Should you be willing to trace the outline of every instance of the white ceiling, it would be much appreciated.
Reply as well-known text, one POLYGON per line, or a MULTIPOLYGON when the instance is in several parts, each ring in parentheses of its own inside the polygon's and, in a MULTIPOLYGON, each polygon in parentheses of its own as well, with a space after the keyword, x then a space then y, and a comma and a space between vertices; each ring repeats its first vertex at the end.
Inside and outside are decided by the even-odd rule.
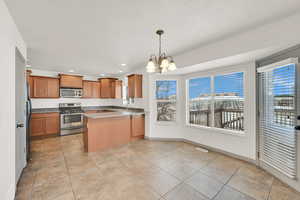
POLYGON ((34 68, 64 72, 74 69, 76 73, 81 73, 97 75, 101 73, 116 74, 120 70, 127 71, 140 65, 145 66, 150 53, 157 53, 157 38, 155 34, 155 29, 162 28, 167 32, 163 39, 163 49, 168 50, 168 54, 175 55, 221 38, 250 29, 263 24, 298 12, 300 5, 300 0, 229 0, 223 1, 215 0, 99 0, 5 0, 15 21, 29 48, 29 61, 34 68), (127 67, 122 67, 121 63, 126 63, 127 67))

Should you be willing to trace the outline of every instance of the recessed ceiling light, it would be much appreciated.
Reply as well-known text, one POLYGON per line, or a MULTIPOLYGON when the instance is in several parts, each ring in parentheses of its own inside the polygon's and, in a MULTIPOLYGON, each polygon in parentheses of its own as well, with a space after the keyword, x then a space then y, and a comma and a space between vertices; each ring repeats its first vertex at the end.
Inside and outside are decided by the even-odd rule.
POLYGON ((72 73, 75 71, 72 69, 70 70, 68 71, 72 73))
POLYGON ((121 66, 126 66, 128 64, 122 63, 121 66))
POLYGON ((124 71, 120 70, 118 71, 121 73, 124 71))

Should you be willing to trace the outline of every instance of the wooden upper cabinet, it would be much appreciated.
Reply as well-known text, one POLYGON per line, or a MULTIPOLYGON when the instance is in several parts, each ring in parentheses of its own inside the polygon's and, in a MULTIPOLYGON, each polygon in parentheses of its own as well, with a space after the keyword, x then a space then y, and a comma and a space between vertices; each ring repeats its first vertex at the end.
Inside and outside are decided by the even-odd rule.
POLYGON ((142 92, 142 75, 137 74, 133 74, 128 76, 128 94, 129 98, 141 98, 143 97, 142 92))
POLYGON ((83 78, 82 76, 74 75, 60 74, 60 87, 63 88, 83 88, 83 78))
POLYGON ((121 80, 117 80, 113 82, 113 88, 111 88, 115 91, 113 91, 114 95, 114 98, 122 98, 122 82, 121 80))
POLYGON ((100 82, 98 81, 93 81, 92 84, 92 97, 95 98, 100 98, 100 82))
POLYGON ((28 79, 29 93, 30 98, 33 98, 34 96, 34 89, 33 82, 33 78, 34 77, 30 76, 26 79, 28 79))
POLYGON ((31 98, 59 98, 59 79, 57 78, 47 77, 31 76, 29 79, 30 90, 30 94, 31 98))
POLYGON ((90 81, 83 81, 83 98, 92 98, 92 82, 90 81))
POLYGON ((114 96, 114 93, 113 87, 114 81, 117 79, 111 78, 101 78, 100 81, 100 97, 103 98, 114 98, 115 94, 114 96))
POLYGON ((48 97, 55 98, 59 98, 60 94, 59 93, 59 81, 58 79, 54 79, 50 78, 49 80, 48 78, 48 85, 47 90, 48 88, 47 95, 48 97))
POLYGON ((88 81, 84 80, 83 83, 83 97, 86 98, 100 98, 100 82, 98 81, 88 81))
POLYGON ((48 90, 48 80, 47 78, 39 77, 34 77, 33 80, 33 97, 36 98, 47 98, 48 90))

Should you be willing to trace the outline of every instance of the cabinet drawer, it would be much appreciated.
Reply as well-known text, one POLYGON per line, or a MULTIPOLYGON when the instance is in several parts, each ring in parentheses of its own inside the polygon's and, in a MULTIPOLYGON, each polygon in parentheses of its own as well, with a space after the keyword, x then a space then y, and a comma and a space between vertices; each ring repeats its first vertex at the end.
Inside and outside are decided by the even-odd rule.
POLYGON ((59 117, 59 113, 57 112, 52 112, 50 113, 34 113, 32 114, 32 118, 39 118, 54 117, 59 117))

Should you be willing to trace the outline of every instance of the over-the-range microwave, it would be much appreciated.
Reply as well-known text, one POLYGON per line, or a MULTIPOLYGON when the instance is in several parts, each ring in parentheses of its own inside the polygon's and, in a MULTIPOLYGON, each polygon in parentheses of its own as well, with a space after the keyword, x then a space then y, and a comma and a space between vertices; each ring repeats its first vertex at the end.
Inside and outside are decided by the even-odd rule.
POLYGON ((83 90, 82 89, 66 88, 61 88, 60 91, 60 97, 65 98, 81 98, 83 94, 83 90))

